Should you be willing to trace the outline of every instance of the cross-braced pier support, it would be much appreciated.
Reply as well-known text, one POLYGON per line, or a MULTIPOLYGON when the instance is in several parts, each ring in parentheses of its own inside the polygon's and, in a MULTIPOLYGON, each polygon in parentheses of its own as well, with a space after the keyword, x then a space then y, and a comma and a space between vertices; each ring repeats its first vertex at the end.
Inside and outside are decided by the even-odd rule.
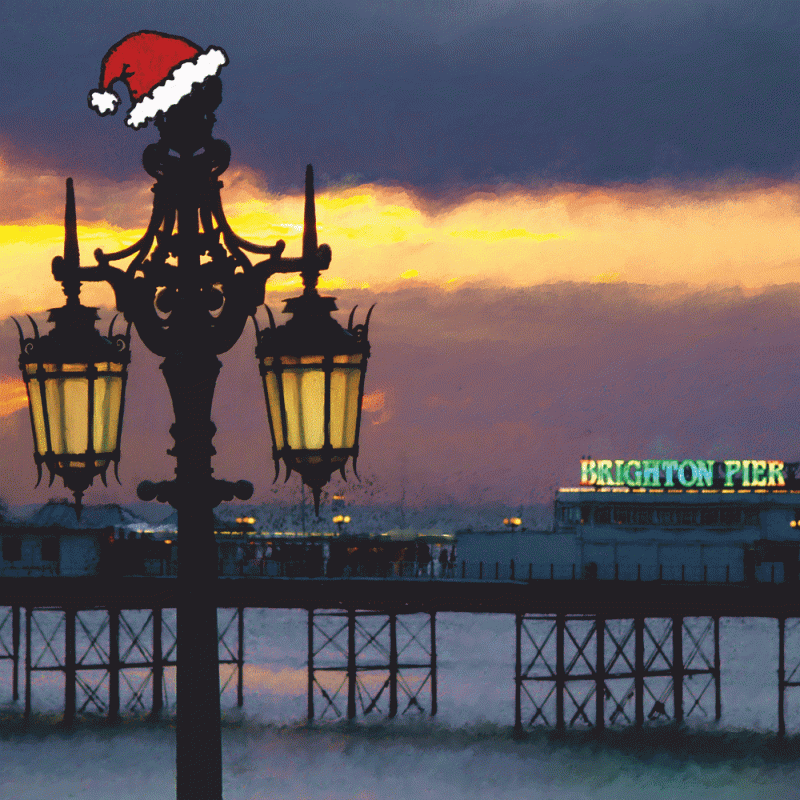
POLYGON ((338 611, 324 611, 311 609, 308 613, 308 719, 323 719, 329 712, 337 718, 345 716, 351 720, 359 714, 386 713, 389 718, 412 711, 424 712, 426 704, 432 717, 437 711, 436 636, 435 614, 399 614, 356 610, 338 611), (322 699, 321 711, 315 704, 315 696, 322 699))
POLYGON ((12 700, 16 702, 19 698, 19 669, 20 647, 20 606, 14 606, 0 609, 0 661, 11 661, 12 685, 12 700))
MULTIPOLYGON (((64 677, 64 723, 71 724, 77 715, 86 713, 105 715, 111 721, 117 720, 122 712, 146 712, 155 717, 160 714, 167 699, 163 670, 177 665, 177 641, 174 610, 168 609, 123 610, 118 608, 100 609, 65 608, 25 608, 25 718, 30 717, 34 673, 62 673, 64 677)), ((243 705, 244 621, 243 607, 219 611, 219 664, 233 666, 220 688, 223 692, 237 677, 237 704, 243 705)))
POLYGON ((777 620, 778 624, 778 736, 783 737, 786 732, 786 723, 785 719, 786 707, 786 689, 800 687, 800 619, 794 618, 779 617, 777 620), (787 669, 787 659, 790 663, 787 669))
POLYGON ((586 726, 602 729, 609 725, 634 724, 641 727, 645 721, 672 720, 680 723, 693 714, 711 715, 702 702, 709 688, 714 687, 714 719, 721 717, 720 689, 719 618, 605 619, 600 616, 557 615, 539 616, 518 613, 516 618, 515 730, 539 724, 558 728, 586 726))

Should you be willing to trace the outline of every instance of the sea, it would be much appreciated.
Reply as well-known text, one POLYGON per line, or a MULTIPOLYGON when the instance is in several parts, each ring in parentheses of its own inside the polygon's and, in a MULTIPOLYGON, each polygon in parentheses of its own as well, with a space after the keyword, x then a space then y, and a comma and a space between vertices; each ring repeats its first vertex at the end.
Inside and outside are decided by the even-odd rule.
MULTIPOLYGON (((720 633, 722 720, 713 721, 713 696, 704 697, 705 714, 696 708, 683 730, 655 722, 638 731, 625 726, 599 737, 586 730, 559 732, 537 727, 520 737, 514 734, 515 621, 511 615, 442 613, 437 616, 438 712, 432 719, 425 685, 420 691, 420 706, 407 703, 408 693, 401 687, 398 717, 376 712, 349 723, 317 696, 315 722, 307 721, 307 613, 297 610, 246 609, 245 618, 244 706, 236 707, 235 675, 222 694, 224 795, 227 800, 415 800, 419 798, 491 800, 681 798, 767 798, 774 800, 800 797, 800 687, 787 689, 785 739, 777 738, 778 625, 774 620, 722 618, 720 633)), ((69 731, 58 724, 63 705, 63 677, 38 672, 32 688, 34 714, 27 726, 22 724, 22 702, 12 702, 10 662, 0 662, 0 797, 12 800, 129 800, 174 798, 174 670, 165 671, 166 712, 157 724, 132 711, 113 727, 87 714, 69 731)), ((425 616, 401 617, 407 631, 425 642, 425 616)), ((413 693, 423 676, 409 673, 406 688, 413 693)), ((789 673, 800 660, 800 648, 786 660, 789 673)), ((344 711, 343 688, 334 701, 340 715, 344 711)), ((123 704, 135 691, 124 681, 123 704)), ((231 667, 222 667, 223 683, 230 675, 231 667)))

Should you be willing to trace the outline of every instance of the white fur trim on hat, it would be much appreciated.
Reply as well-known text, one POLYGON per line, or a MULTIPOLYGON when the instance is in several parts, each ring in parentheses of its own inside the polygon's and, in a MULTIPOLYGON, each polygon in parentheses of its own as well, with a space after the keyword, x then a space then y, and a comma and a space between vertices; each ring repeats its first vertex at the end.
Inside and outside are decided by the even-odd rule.
POLYGON ((161 111, 166 111, 191 92, 194 85, 202 83, 206 78, 218 74, 222 66, 229 62, 224 51, 211 47, 204 53, 199 54, 195 59, 181 63, 166 80, 156 86, 131 107, 125 123, 135 129, 145 125, 161 111))
POLYGON ((119 96, 114 91, 105 91, 95 90, 90 92, 88 98, 90 107, 97 111, 100 116, 115 113, 117 107, 121 101, 119 96))

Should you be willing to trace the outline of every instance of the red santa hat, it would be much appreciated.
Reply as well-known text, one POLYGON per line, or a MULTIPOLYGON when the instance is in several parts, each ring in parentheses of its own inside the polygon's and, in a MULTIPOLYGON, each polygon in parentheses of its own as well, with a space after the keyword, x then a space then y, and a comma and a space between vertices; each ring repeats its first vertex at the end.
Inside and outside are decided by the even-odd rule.
POLYGON ((144 126, 161 111, 167 111, 207 78, 218 74, 222 66, 228 63, 227 54, 220 48, 210 47, 205 51, 185 38, 151 31, 141 31, 128 35, 110 48, 103 59, 101 68, 100 89, 91 91, 88 97, 89 106, 102 116, 115 113, 121 98, 109 88, 114 81, 121 80, 127 85, 133 102, 125 122, 135 129, 144 126))

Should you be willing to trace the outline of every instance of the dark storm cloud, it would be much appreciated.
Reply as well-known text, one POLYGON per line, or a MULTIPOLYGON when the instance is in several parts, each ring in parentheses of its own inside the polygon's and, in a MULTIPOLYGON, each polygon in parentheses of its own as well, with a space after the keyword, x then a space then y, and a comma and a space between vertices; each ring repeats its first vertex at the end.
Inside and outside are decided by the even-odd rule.
POLYGON ((655 176, 695 180, 718 174, 787 176, 794 173, 800 148, 798 86, 800 82, 800 6, 795 2, 577 2, 451 3, 261 2, 234 5, 205 2, 160 3, 53 4, 37 0, 16 4, 2 33, 0 130, 7 157, 30 160, 61 172, 82 169, 120 179, 138 172, 138 154, 155 133, 125 131, 122 115, 100 119, 86 108, 86 95, 99 78, 100 60, 110 45, 132 30, 146 28, 184 35, 202 46, 220 45, 232 59, 224 70, 225 100, 219 111, 218 135, 231 141, 235 157, 262 171, 275 189, 300 184, 305 163, 314 162, 323 181, 406 182, 438 194, 465 185, 503 181, 641 181, 655 176))

